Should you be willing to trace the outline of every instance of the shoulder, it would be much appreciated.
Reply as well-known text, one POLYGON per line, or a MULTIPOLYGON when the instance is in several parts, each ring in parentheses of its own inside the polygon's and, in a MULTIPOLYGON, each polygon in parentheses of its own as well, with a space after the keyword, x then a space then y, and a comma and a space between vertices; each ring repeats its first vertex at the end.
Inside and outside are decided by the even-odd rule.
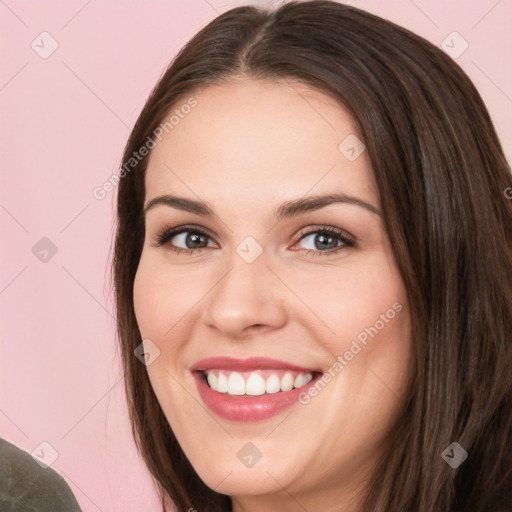
POLYGON ((70 488, 64 479, 52 468, 43 468, 36 462, 30 454, 5 440, 0 438, 0 510, 14 510, 13 505, 17 511, 31 510, 59 512, 82 512, 70 488))

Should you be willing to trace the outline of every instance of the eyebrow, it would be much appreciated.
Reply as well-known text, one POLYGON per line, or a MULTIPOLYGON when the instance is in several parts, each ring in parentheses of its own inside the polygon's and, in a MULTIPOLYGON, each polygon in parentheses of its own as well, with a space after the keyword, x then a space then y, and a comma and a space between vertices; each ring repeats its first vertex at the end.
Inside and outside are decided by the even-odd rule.
MULTIPOLYGON (((284 202, 273 211, 274 218, 278 221, 283 219, 297 216, 307 212, 315 211, 335 203, 343 203, 355 205, 365 209, 378 216, 382 216, 381 211, 373 205, 357 197, 348 195, 343 193, 333 193, 331 194, 310 196, 284 202)), ((146 213, 157 206, 162 205, 204 216, 215 216, 214 209, 206 202, 170 195, 161 195, 150 200, 141 212, 141 216, 145 217, 146 213)))

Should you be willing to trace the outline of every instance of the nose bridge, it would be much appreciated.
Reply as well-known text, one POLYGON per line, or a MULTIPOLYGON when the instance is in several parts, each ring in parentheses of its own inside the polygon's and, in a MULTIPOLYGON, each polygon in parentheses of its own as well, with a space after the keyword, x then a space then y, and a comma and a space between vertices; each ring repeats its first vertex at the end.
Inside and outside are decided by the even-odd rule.
POLYGON ((285 321, 284 301, 279 297, 280 293, 276 278, 271 271, 267 268, 268 260, 260 245, 253 239, 244 239, 233 251, 223 272, 211 291, 207 303, 202 312, 203 322, 210 327, 215 327, 226 336, 236 337, 242 333, 245 329, 255 325, 276 328, 285 321))

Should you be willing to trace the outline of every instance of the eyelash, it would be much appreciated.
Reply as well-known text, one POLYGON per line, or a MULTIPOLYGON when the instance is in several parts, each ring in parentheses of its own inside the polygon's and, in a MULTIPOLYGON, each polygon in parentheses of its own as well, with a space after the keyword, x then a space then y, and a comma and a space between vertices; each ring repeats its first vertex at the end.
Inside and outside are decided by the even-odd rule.
MULTIPOLYGON (((341 250, 345 248, 355 247, 355 240, 349 236, 342 230, 329 226, 324 226, 308 231, 304 231, 299 234, 298 242, 310 235, 315 233, 337 238, 343 244, 334 249, 323 251, 309 249, 305 249, 307 255, 311 254, 320 256, 336 254, 341 250)), ((165 227, 157 233, 156 240, 152 247, 158 247, 166 245, 173 237, 184 232, 188 232, 197 234, 212 238, 207 232, 195 226, 183 226, 172 228, 165 227)), ((169 244, 170 249, 179 254, 189 254, 202 252, 206 247, 194 249, 189 249, 179 248, 169 244)))

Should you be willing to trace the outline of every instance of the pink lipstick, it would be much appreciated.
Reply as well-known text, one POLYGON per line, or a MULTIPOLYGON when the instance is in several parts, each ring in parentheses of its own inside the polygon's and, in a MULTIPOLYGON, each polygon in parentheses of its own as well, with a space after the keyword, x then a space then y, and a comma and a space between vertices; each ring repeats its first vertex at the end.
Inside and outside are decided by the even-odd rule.
POLYGON ((321 370, 295 365, 274 359, 260 357, 243 359, 236 359, 224 357, 202 359, 191 367, 201 398, 206 406, 215 414, 227 420, 243 422, 260 421, 277 415, 294 405, 298 400, 298 396, 318 379, 322 374, 321 370))

